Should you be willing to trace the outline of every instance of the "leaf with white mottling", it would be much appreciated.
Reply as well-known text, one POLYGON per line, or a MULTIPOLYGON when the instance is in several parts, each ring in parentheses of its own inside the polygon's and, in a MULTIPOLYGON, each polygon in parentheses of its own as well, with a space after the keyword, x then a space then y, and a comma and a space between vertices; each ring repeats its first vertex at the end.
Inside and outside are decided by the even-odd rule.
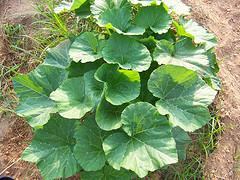
POLYGON ((93 103, 89 96, 88 97, 85 93, 85 86, 83 77, 77 77, 79 78, 74 78, 68 79, 65 81, 63 83, 57 90, 52 92, 50 96, 51 99, 55 100, 57 104, 57 108, 60 115, 66 118, 71 118, 78 119, 82 117, 89 111, 93 108, 93 103))
POLYGON ((58 115, 56 115, 50 118, 48 123, 43 126, 43 129, 39 129, 35 131, 34 137, 30 145, 26 148, 21 157, 25 160, 32 162, 36 162, 37 166, 40 171, 43 178, 45 179, 49 179, 66 178, 71 176, 81 169, 73 154, 74 140, 73 136, 78 123, 74 120, 64 118, 58 115))
POLYGON ((139 73, 135 71, 125 70, 118 70, 118 65, 116 64, 103 64, 97 71, 95 74, 95 78, 99 81, 105 83, 105 92, 104 90, 105 95, 105 99, 109 102, 114 105, 121 105, 130 101, 133 100, 139 96, 140 92, 140 78, 139 73))
POLYGON ((20 103, 17 109, 18 115, 23 116, 27 119, 29 124, 33 127, 37 126, 41 126, 47 123, 47 122, 50 117, 50 113, 56 112, 56 103, 49 98, 50 93, 58 88, 67 77, 67 70, 55 67, 40 65, 35 70, 31 72, 27 75, 20 75, 13 78, 14 89, 20 99, 20 103))
POLYGON ((111 135, 105 139, 103 144, 103 148, 105 152, 107 160, 111 166, 118 170, 122 167, 129 169, 133 171, 141 178, 145 177, 148 173, 148 171, 153 171, 160 168, 165 165, 173 163, 176 163, 178 159, 177 156, 176 144, 171 133, 171 127, 168 121, 165 116, 160 115, 156 108, 148 103, 140 102, 129 106, 122 112, 121 118, 123 125, 123 129, 126 133, 122 132, 118 132, 111 135))
POLYGON ((186 131, 193 131, 200 128, 208 122, 209 122, 211 118, 207 107, 213 100, 215 98, 216 92, 210 87, 201 79, 199 77, 196 72, 185 68, 185 67, 169 65, 165 65, 160 67, 154 71, 151 75, 148 84, 148 89, 152 92, 154 96, 161 98, 156 104, 158 111, 163 115, 169 114, 169 119, 171 123, 175 126, 179 126, 186 131))
POLYGON ((109 132, 104 131, 99 128, 96 123, 93 115, 86 117, 82 126, 78 128, 74 136, 76 138, 77 142, 74 148, 74 155, 77 160, 85 171, 96 171, 101 170, 104 166, 106 161, 104 152, 102 146, 103 141, 109 134, 109 132))

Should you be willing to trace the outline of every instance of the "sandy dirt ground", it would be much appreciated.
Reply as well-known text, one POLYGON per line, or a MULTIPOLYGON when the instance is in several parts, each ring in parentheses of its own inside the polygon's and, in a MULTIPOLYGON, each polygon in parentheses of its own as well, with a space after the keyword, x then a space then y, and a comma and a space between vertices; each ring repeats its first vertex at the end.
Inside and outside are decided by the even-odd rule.
MULTIPOLYGON (((215 50, 218 60, 225 58, 220 64, 220 71, 217 76, 222 80, 222 90, 216 98, 214 103, 218 109, 222 100, 222 105, 220 117, 221 122, 227 126, 234 126, 223 131, 218 146, 213 153, 208 159, 208 162, 205 168, 206 172, 206 179, 217 180, 236 180, 240 179, 240 170, 238 167, 239 159, 234 158, 235 154, 240 152, 240 127, 239 123, 240 119, 240 37, 240 0, 183 0, 186 4, 190 6, 192 11, 192 18, 201 25, 211 32, 215 34, 219 43, 215 50)), ((21 119, 15 116, 9 121, 5 119, 4 114, 0 114, 1 118, 0 123, 0 173, 5 169, 7 170, 1 175, 10 175, 18 180, 22 180, 26 175, 26 179, 41 179, 40 173, 36 170, 36 166, 30 164, 19 159, 22 152, 28 145, 22 142, 30 142, 32 138, 32 131, 21 119), (12 165, 15 161, 16 163, 12 165)), ((27 26, 32 22, 32 16, 34 13, 31 8, 23 2, 34 4, 34 0, 0 0, 0 25, 7 22, 14 23, 21 23, 27 26)), ((5 61, 10 61, 2 36, 0 39, 0 65, 5 61)))
MULTIPOLYGON (((211 32, 215 34, 218 41, 218 47, 217 45, 215 51, 218 60, 225 58, 227 58, 219 64, 220 68, 220 71, 217 76, 222 80, 222 105, 220 117, 221 121, 225 124, 226 127, 231 126, 235 126, 231 128, 223 131, 219 144, 210 158, 205 170, 209 173, 209 178, 212 180, 218 179, 231 180, 235 180, 240 179, 240 176, 238 166, 239 160, 234 158, 234 155, 240 151, 240 111, 240 0, 184 0, 185 3, 191 7, 193 19, 211 32)), ((221 91, 215 100, 215 104, 219 106, 221 98, 221 91)))

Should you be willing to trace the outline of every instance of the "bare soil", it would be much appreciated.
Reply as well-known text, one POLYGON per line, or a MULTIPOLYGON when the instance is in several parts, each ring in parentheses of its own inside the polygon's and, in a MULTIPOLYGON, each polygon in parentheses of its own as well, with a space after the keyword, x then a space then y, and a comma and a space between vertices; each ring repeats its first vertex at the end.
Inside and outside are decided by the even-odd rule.
MULTIPOLYGON (((209 31, 215 34, 219 43, 215 50, 218 60, 225 58, 220 64, 220 71, 217 76, 222 80, 222 92, 219 93, 214 102, 217 109, 221 105, 220 121, 227 127, 233 126, 223 131, 217 148, 209 158, 205 169, 206 173, 204 178, 212 180, 236 180, 240 179, 240 159, 236 158, 236 153, 240 152, 240 95, 240 0, 183 0, 186 4, 190 6, 192 11, 192 18, 209 31)), ((23 151, 27 146, 26 142, 30 142, 33 136, 31 128, 20 118, 10 113, 10 119, 6 120, 6 114, 0 112, 0 174, 5 168, 6 170, 2 175, 8 175, 18 180, 28 179, 42 179, 40 173, 37 171, 36 166, 19 159, 23 151)), ((34 4, 34 0, 0 0, 0 25, 7 22, 14 23, 21 23, 27 26, 31 24, 32 20, 31 8, 23 2, 34 4), (17 13, 21 14, 13 15, 17 13)), ((6 47, 6 44, 1 36, 0 41, 0 68, 3 63, 11 63, 12 60, 6 47)), ((32 68, 28 68, 20 72, 27 74, 32 68)))
MULTIPOLYGON (((218 76, 222 81, 222 106, 220 116, 221 121, 225 124, 226 127, 233 126, 233 127, 223 131, 218 146, 210 157, 205 169, 208 174, 207 178, 213 180, 217 179, 232 180, 236 180, 240 179, 239 169, 238 167, 239 159, 235 158, 234 157, 236 153, 240 152, 240 111, 240 0, 183 0, 186 4, 190 6, 192 10, 192 18, 208 30, 216 35, 218 41, 218 45, 214 51, 215 51, 218 60, 225 58, 219 65, 220 69, 218 76)), ((215 100, 215 104, 219 107, 221 99, 221 91, 215 100)))

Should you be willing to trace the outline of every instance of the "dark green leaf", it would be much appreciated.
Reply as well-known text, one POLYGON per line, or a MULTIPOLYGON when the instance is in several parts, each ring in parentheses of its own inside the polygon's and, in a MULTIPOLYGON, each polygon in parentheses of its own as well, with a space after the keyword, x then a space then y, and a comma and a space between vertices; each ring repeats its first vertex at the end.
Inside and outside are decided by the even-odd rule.
POLYGON ((84 120, 84 122, 82 126, 78 128, 74 136, 76 137, 77 143, 75 147, 74 148, 74 155, 77 160, 85 171, 96 171, 101 170, 104 166, 106 161, 104 152, 102 146, 103 141, 109 134, 109 132, 104 131, 99 128, 96 123, 93 115, 90 116, 84 120))
POLYGON ((68 77, 70 78, 82 76, 87 72, 92 70, 96 70, 100 67, 102 63, 99 61, 84 63, 79 62, 77 63, 73 61, 72 61, 70 66, 66 69, 69 71, 68 77))
POLYGON ((133 100, 139 96, 140 92, 140 78, 139 73, 135 71, 123 70, 118 70, 118 65, 114 64, 103 64, 97 71, 95 75, 95 78, 101 82, 105 82, 105 97, 107 101, 114 105, 121 105, 130 101, 133 100))
POLYGON ((148 6, 142 7, 139 11, 139 13, 135 16, 134 20, 134 24, 135 24, 140 27, 142 27, 146 29, 149 28, 155 32, 160 34, 162 33, 166 33, 170 27, 172 23, 172 19, 163 6, 162 5, 160 6, 148 6))
POLYGON ((121 114, 123 110, 128 105, 124 104, 120 106, 117 106, 113 105, 105 100, 106 99, 102 99, 102 100, 98 107, 96 111, 96 121, 99 127, 102 129, 107 131, 120 128, 122 124, 121 121, 121 114))
POLYGON ((102 53, 105 61, 109 63, 118 63, 122 69, 131 69, 140 72, 148 69, 150 66, 152 59, 149 52, 145 46, 139 43, 127 36, 121 35, 114 33, 109 39, 102 53))
POLYGON ((129 169, 135 172, 141 178, 147 175, 148 171, 153 171, 160 168, 165 165, 177 162, 177 153, 175 145, 176 145, 171 132, 171 127, 168 121, 165 116, 160 115, 155 107, 147 103, 140 102, 129 106, 124 110, 121 116, 123 128, 126 133, 115 133, 111 135, 104 140, 103 146, 108 162, 116 169, 120 169, 120 167, 124 167, 125 169, 129 169))
POLYGON ((192 71, 180 66, 166 65, 167 66, 162 66, 155 70, 151 75, 148 83, 148 87, 150 91, 155 96, 161 98, 156 104, 159 112, 164 115, 169 113, 170 117, 170 121, 174 126, 178 126, 187 131, 193 131, 201 127, 207 123, 211 118, 208 109, 206 108, 213 100, 217 92, 211 88, 201 79, 199 77, 195 71, 192 71))
POLYGON ((41 172, 42 177, 45 179, 49 179, 66 178, 71 176, 81 169, 75 158, 73 154, 74 140, 73 136, 77 125, 77 122, 74 120, 62 118, 62 116, 56 115, 51 118, 47 124, 43 126, 43 129, 39 129, 35 131, 34 137, 30 145, 25 150, 22 155, 22 158, 27 161, 36 162, 38 168, 41 172))
POLYGON ((82 4, 79 8, 75 9, 75 12, 76 16, 80 17, 81 18, 86 18, 91 15, 90 8, 90 4, 91 6, 90 1, 91 0, 88 0, 82 4))
POLYGON ((173 137, 176 143, 176 146, 178 155, 178 159, 181 160, 185 160, 186 158, 186 150, 189 143, 193 141, 192 140, 189 136, 184 130, 177 126, 178 127, 174 127, 172 130, 173 137))
POLYGON ((115 169, 108 165, 106 165, 103 169, 99 171, 95 171, 89 172, 83 171, 81 174, 81 179, 84 180, 130 180, 137 177, 137 175, 131 171, 126 170, 122 168, 119 171, 115 169))
POLYGON ((56 101, 57 105, 58 111, 60 115, 66 118, 71 118, 78 119, 84 116, 86 112, 90 111, 93 107, 94 106, 92 101, 89 96, 88 97, 85 93, 85 86, 84 82, 83 77, 77 77, 79 78, 74 78, 68 79, 65 81, 63 83, 57 90, 51 93, 50 98, 56 101))

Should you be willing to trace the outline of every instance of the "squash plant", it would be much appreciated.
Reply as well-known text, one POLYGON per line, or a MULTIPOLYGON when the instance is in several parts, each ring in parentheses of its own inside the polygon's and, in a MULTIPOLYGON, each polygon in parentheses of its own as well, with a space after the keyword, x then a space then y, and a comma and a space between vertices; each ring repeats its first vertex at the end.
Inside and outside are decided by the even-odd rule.
POLYGON ((21 155, 24 160, 36 163, 44 179, 68 178, 81 170, 81 179, 131 179, 137 177, 144 178, 150 171, 154 171, 166 165, 175 163, 184 158, 187 145, 191 140, 187 133, 199 129, 211 119, 207 106, 211 103, 220 87, 220 82, 216 75, 218 68, 215 54, 211 52, 217 43, 215 36, 207 31, 192 20, 186 20, 182 14, 189 14, 189 8, 178 0, 141 1, 133 0, 98 0, 94 1, 82 0, 76 0, 72 2, 63 2, 54 10, 58 13, 66 11, 74 11, 79 18, 91 18, 97 26, 96 30, 82 33, 78 36, 64 41, 56 47, 48 50, 44 63, 27 75, 20 75, 13 78, 14 88, 20 99, 17 113, 26 118, 28 122, 35 130, 34 138, 31 143, 21 155), (179 14, 179 21, 173 21, 171 13, 179 14))

